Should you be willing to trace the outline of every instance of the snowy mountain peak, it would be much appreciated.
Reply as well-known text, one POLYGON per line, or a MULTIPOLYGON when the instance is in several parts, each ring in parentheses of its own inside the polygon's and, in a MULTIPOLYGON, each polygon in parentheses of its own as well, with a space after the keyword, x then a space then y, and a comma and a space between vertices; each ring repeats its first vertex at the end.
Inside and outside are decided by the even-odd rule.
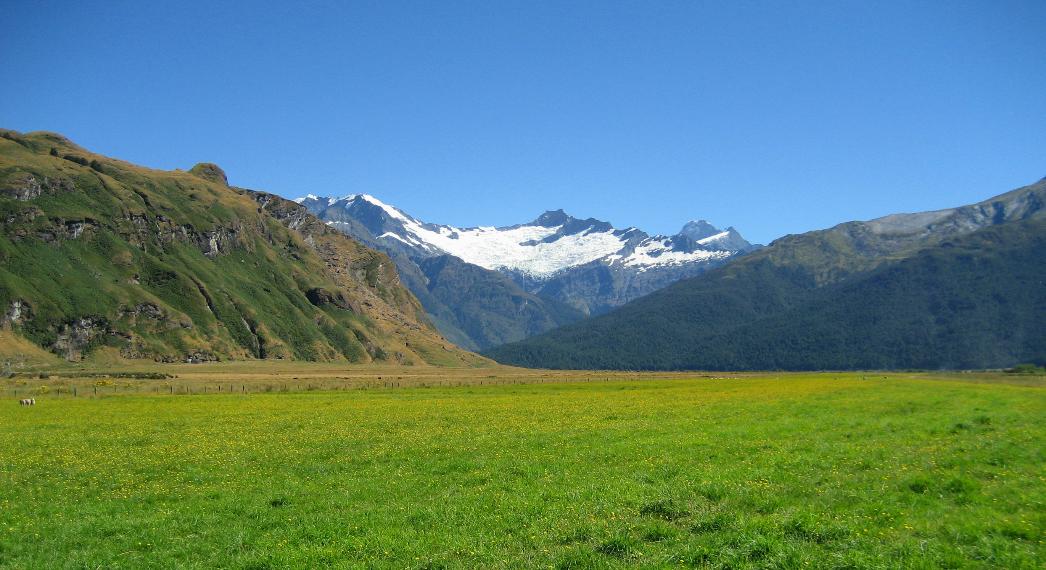
POLYGON ((293 201, 301 205, 308 207, 312 206, 318 203, 323 203, 329 206, 340 200, 337 198, 329 197, 323 196, 325 197, 318 196, 314 194, 307 194, 306 196, 293 199, 293 201))
POLYGON ((743 238, 739 232, 731 226, 725 230, 712 235, 697 241, 702 246, 735 251, 747 251, 753 248, 752 244, 743 238))
POLYGON ((532 225, 535 225, 545 227, 556 227, 561 226, 573 219, 573 217, 565 213, 563 209, 558 209, 556 210, 550 210, 545 212, 532 222, 532 225))
POLYGON ((518 274, 531 279, 542 280, 568 269, 596 262, 611 266, 624 266, 644 271, 648 268, 707 262, 726 258, 751 246, 732 229, 720 230, 703 220, 689 222, 677 236, 649 236, 636 228, 616 229, 610 223, 592 218, 578 219, 560 209, 546 211, 532 222, 508 227, 483 227, 463 228, 422 222, 369 194, 353 194, 340 199, 311 195, 295 200, 332 225, 351 234, 353 226, 363 226, 383 244, 417 258, 449 254, 483 268, 518 274))
MULTIPOLYGON (((391 217, 403 221, 413 220, 412 218, 397 208, 383 202, 374 196, 367 194, 353 194, 346 197, 339 201, 345 202, 345 207, 347 208, 354 204, 362 202, 378 207, 391 217)), ((338 202, 338 200, 330 204, 332 205, 338 202)))
POLYGON ((679 234, 690 238, 697 241, 707 238, 720 232, 721 231, 704 219, 689 222, 684 225, 679 234))
POLYGON ((319 197, 313 194, 308 194, 304 197, 300 197, 293 200, 295 202, 299 204, 303 204, 309 201, 315 201, 319 200, 319 197))

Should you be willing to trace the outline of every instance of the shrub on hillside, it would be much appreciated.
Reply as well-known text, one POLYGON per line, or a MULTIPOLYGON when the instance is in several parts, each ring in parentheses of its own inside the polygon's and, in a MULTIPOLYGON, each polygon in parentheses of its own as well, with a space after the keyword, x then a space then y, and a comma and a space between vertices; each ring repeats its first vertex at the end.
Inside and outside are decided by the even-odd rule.
POLYGON ((1019 364, 1005 371, 1008 373, 1017 374, 1037 374, 1041 375, 1046 374, 1046 367, 1038 366, 1034 364, 1019 364))

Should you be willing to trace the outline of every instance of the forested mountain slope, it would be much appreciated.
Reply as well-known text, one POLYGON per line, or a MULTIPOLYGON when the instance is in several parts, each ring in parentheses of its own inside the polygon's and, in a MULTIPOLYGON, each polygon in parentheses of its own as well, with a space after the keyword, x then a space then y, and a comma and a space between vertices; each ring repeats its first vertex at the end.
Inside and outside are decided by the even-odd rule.
POLYGON ((489 355, 503 363, 559 368, 713 369, 983 368, 1046 360, 1046 184, 1042 182, 969 206, 936 212, 890 216, 868 222, 850 222, 831 229, 782 238, 766 248, 696 278, 686 280, 631 303, 604 316, 489 351, 489 355))

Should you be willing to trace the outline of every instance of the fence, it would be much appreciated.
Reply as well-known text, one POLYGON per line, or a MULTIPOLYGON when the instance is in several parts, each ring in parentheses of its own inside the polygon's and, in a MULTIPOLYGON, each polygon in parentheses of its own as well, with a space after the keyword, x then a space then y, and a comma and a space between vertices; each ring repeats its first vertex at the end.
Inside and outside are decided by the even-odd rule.
MULTIPOLYGON (((46 379, 0 380, 0 393, 14 399, 33 397, 40 398, 95 398, 126 395, 188 396, 211 395, 239 395, 277 393, 295 393, 317 391, 355 391, 400 389, 457 388, 559 384, 594 383, 617 381, 680 379, 678 375, 665 376, 655 375, 585 375, 576 376, 558 375, 546 377, 536 376, 467 378, 408 378, 404 377, 376 378, 320 378, 307 381, 241 381, 164 380, 118 381, 76 378, 46 379)), ((718 379, 724 377, 693 374, 686 378, 718 379)))

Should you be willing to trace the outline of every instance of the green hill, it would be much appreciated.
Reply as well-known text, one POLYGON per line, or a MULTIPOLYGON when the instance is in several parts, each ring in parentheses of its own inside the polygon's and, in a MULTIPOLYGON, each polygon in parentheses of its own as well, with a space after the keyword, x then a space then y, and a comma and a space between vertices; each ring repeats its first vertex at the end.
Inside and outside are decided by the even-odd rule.
POLYGON ((1046 282, 1046 181, 967 207, 843 224, 832 229, 783 238, 761 250, 705 275, 678 283, 609 314, 489 351, 488 355, 503 363, 556 368, 665 369, 776 369, 979 368, 1002 367, 1025 361, 1046 361, 1046 282))
POLYGON ((220 167, 201 163, 188 172, 152 170, 92 153, 50 132, 25 134, 0 130, 0 284, 0 327, 68 359, 77 360, 97 351, 115 352, 124 357, 169 361, 264 358, 417 364, 477 364, 484 360, 451 345, 428 324, 417 300, 401 285, 391 260, 328 228, 296 204, 273 195, 228 186, 220 167))

